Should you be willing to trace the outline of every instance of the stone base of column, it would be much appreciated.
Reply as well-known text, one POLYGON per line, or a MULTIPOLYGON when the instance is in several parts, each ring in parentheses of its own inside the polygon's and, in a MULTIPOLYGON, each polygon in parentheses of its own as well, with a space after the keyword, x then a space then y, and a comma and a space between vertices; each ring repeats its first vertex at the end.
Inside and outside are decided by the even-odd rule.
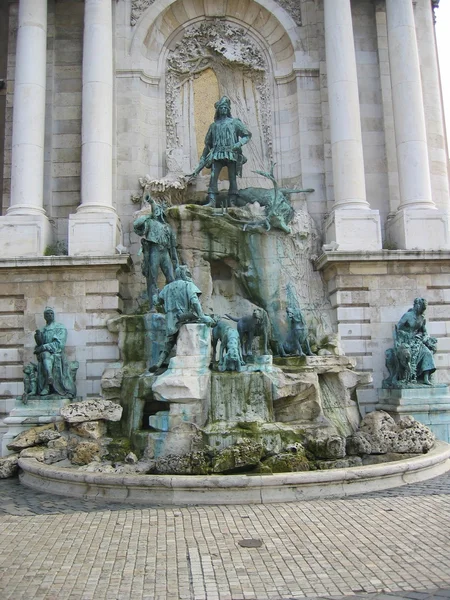
POLYGON ((3 258, 26 257, 34 257, 43 256, 46 248, 52 243, 53 234, 51 225, 46 215, 10 215, 0 216, 0 256, 3 258))
POLYGON ((68 246, 69 256, 104 256, 116 254, 116 246, 121 243, 121 226, 119 218, 114 212, 88 212, 83 211, 69 216, 69 242, 68 246))
POLYGON ((328 217, 325 223, 325 238, 327 244, 337 243, 339 251, 379 250, 382 246, 381 229, 379 211, 375 210, 361 210, 339 209, 332 212, 328 217))
POLYGON ((387 238, 391 244, 395 244, 398 249, 413 250, 417 249, 422 250, 445 250, 450 248, 449 229, 449 216, 447 212, 435 209, 406 209, 397 212, 395 216, 387 221, 386 228, 386 232, 387 238))

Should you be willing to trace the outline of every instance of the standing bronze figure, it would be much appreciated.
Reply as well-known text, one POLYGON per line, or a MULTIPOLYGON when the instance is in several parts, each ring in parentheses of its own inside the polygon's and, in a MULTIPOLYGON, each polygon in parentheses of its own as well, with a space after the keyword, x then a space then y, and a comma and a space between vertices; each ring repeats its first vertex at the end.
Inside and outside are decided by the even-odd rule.
POLYGON ((176 248, 176 240, 175 233, 165 219, 164 210, 162 206, 150 199, 152 207, 152 211, 151 215, 144 215, 137 218, 134 222, 133 226, 136 234, 142 236, 141 240, 143 256, 142 271, 147 283, 147 291, 149 303, 149 309, 152 310, 154 303, 154 298, 158 292, 157 282, 159 269, 161 269, 165 277, 166 283, 174 282, 174 270, 178 265, 178 258, 176 248))
POLYGON ((208 190, 208 206, 215 207, 218 190, 218 179, 221 171, 224 167, 228 167, 229 185, 229 204, 233 204, 233 198, 238 195, 237 178, 242 176, 242 166, 248 161, 242 152, 242 146, 250 141, 251 133, 240 119, 231 117, 231 103, 229 98, 224 95, 215 105, 215 113, 214 122, 210 126, 206 135, 204 149, 198 166, 192 174, 192 178, 197 176, 203 168, 211 168, 211 175, 208 190))

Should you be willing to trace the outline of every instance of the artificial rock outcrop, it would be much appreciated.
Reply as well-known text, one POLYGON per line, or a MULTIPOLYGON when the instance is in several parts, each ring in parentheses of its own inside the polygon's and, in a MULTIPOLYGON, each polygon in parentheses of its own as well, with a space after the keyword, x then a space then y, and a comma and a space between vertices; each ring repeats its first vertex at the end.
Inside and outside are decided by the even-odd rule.
POLYGON ((403 454, 427 453, 433 446, 436 438, 430 429, 410 416, 401 417, 397 423, 386 411, 374 411, 364 417, 357 432, 347 438, 347 454, 351 455, 396 453, 403 454))

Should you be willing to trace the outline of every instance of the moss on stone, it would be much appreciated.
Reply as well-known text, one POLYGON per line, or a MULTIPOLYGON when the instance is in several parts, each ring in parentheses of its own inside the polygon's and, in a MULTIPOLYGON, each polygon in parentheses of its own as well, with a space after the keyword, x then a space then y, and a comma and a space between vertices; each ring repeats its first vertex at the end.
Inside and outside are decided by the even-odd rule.
POLYGON ((213 473, 226 473, 249 470, 260 462, 262 458, 266 453, 263 445, 249 438, 245 438, 237 443, 224 449, 217 454, 213 462, 213 473))
POLYGON ((264 466, 269 468, 274 473, 307 471, 310 469, 308 460, 303 454, 283 453, 270 457, 263 462, 264 466))
POLYGON ((104 459, 114 462, 124 462, 125 458, 130 452, 132 450, 131 445, 130 439, 122 437, 113 438, 107 446, 107 453, 104 459))

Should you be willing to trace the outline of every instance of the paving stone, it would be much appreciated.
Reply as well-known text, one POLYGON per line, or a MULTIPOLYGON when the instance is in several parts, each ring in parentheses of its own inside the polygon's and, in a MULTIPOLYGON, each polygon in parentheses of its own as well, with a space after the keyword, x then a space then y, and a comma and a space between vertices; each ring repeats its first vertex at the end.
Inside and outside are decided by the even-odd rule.
POLYGON ((379 600, 450 598, 450 478, 449 474, 430 481, 381 492, 338 500, 318 500, 288 504, 197 507, 145 507, 55 496, 27 489, 16 479, 0 480, 0 598, 18 600, 116 600, 133 598, 171 600, 298 600, 308 598, 379 600), (242 539, 260 539, 261 547, 246 548, 238 545, 242 539))

